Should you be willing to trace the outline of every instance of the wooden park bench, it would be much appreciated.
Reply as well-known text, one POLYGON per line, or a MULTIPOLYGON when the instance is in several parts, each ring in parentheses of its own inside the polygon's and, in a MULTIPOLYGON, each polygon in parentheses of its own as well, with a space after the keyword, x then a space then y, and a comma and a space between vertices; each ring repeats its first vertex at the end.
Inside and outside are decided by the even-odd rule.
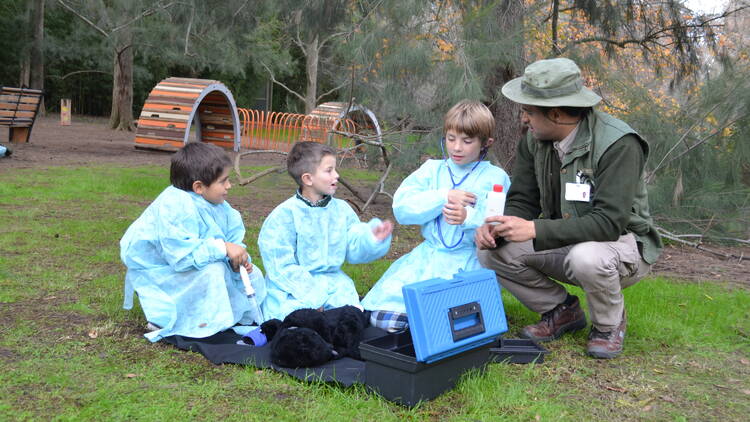
POLYGON ((28 142, 30 135, 39 107, 43 93, 41 90, 24 88, 2 87, 0 93, 0 126, 9 126, 9 140, 12 142, 28 142))

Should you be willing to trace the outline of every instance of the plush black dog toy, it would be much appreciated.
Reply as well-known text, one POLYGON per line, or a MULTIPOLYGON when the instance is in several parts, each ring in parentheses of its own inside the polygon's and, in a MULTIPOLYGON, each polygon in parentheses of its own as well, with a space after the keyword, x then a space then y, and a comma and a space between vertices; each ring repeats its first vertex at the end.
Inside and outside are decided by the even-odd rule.
POLYGON ((348 356, 356 359, 360 359, 358 346, 361 340, 362 332, 369 322, 366 313, 353 306, 345 306, 321 312, 313 309, 302 309, 292 312, 282 321, 275 319, 264 322, 260 328, 262 332, 271 343, 271 360, 275 365, 294 368, 318 366, 330 360, 348 356))

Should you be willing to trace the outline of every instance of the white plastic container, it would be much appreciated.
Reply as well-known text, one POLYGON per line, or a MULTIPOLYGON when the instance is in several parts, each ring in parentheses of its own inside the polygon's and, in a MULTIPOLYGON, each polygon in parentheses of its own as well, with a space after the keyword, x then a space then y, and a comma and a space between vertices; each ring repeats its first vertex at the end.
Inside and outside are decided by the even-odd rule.
MULTIPOLYGON (((504 208, 506 196, 506 194, 503 189, 503 186, 499 184, 495 184, 492 191, 488 192, 487 196, 487 200, 485 210, 485 219, 491 216, 502 216, 504 212, 504 208)), ((492 225, 499 224, 495 222, 492 225)))

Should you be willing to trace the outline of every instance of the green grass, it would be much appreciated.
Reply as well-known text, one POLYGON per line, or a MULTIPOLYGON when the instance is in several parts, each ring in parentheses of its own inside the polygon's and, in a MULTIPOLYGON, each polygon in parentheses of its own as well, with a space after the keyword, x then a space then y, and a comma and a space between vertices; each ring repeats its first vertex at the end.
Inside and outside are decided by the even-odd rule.
MULTIPOLYGON (((364 421, 629 420, 745 420, 750 408, 750 292, 718 283, 689 283, 652 276, 625 291, 629 322, 624 356, 612 361, 596 361, 585 356, 586 333, 580 332, 546 345, 551 352, 542 365, 491 364, 485 372, 467 373, 456 388, 433 401, 408 409, 392 404, 358 386, 347 388, 317 383, 304 383, 273 371, 233 365, 214 366, 196 353, 183 352, 165 344, 150 344, 142 337, 145 321, 138 307, 129 312, 121 309, 124 268, 119 259, 119 240, 127 227, 168 183, 167 169, 151 167, 127 168, 104 167, 90 168, 0 169, 0 274, 0 420, 277 420, 364 421)), ((294 186, 286 175, 270 175, 248 186, 235 186, 230 192, 230 202, 270 208, 292 194, 294 186)), ((390 265, 383 260, 367 265, 344 265, 363 294, 390 265)), ((511 336, 539 318, 506 293, 504 300, 511 336)), ((247 226, 246 242, 255 263, 262 267, 255 242, 263 216, 250 213, 241 207, 247 226)), ((370 186, 378 174, 346 169, 344 175, 361 186, 370 186)), ((579 288, 569 289, 583 299, 579 288)), ((248 173, 264 167, 247 168, 248 173)))

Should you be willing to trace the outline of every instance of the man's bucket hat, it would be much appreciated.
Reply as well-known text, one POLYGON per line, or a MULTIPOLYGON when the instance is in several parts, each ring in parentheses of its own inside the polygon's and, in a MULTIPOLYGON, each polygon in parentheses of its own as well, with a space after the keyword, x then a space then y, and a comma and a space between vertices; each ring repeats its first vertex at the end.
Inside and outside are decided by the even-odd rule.
POLYGON ((503 95, 515 102, 521 104, 548 107, 590 107, 600 102, 602 98, 583 85, 580 69, 572 60, 565 58, 556 58, 545 60, 539 60, 527 66, 523 76, 507 82, 502 88, 503 95))

